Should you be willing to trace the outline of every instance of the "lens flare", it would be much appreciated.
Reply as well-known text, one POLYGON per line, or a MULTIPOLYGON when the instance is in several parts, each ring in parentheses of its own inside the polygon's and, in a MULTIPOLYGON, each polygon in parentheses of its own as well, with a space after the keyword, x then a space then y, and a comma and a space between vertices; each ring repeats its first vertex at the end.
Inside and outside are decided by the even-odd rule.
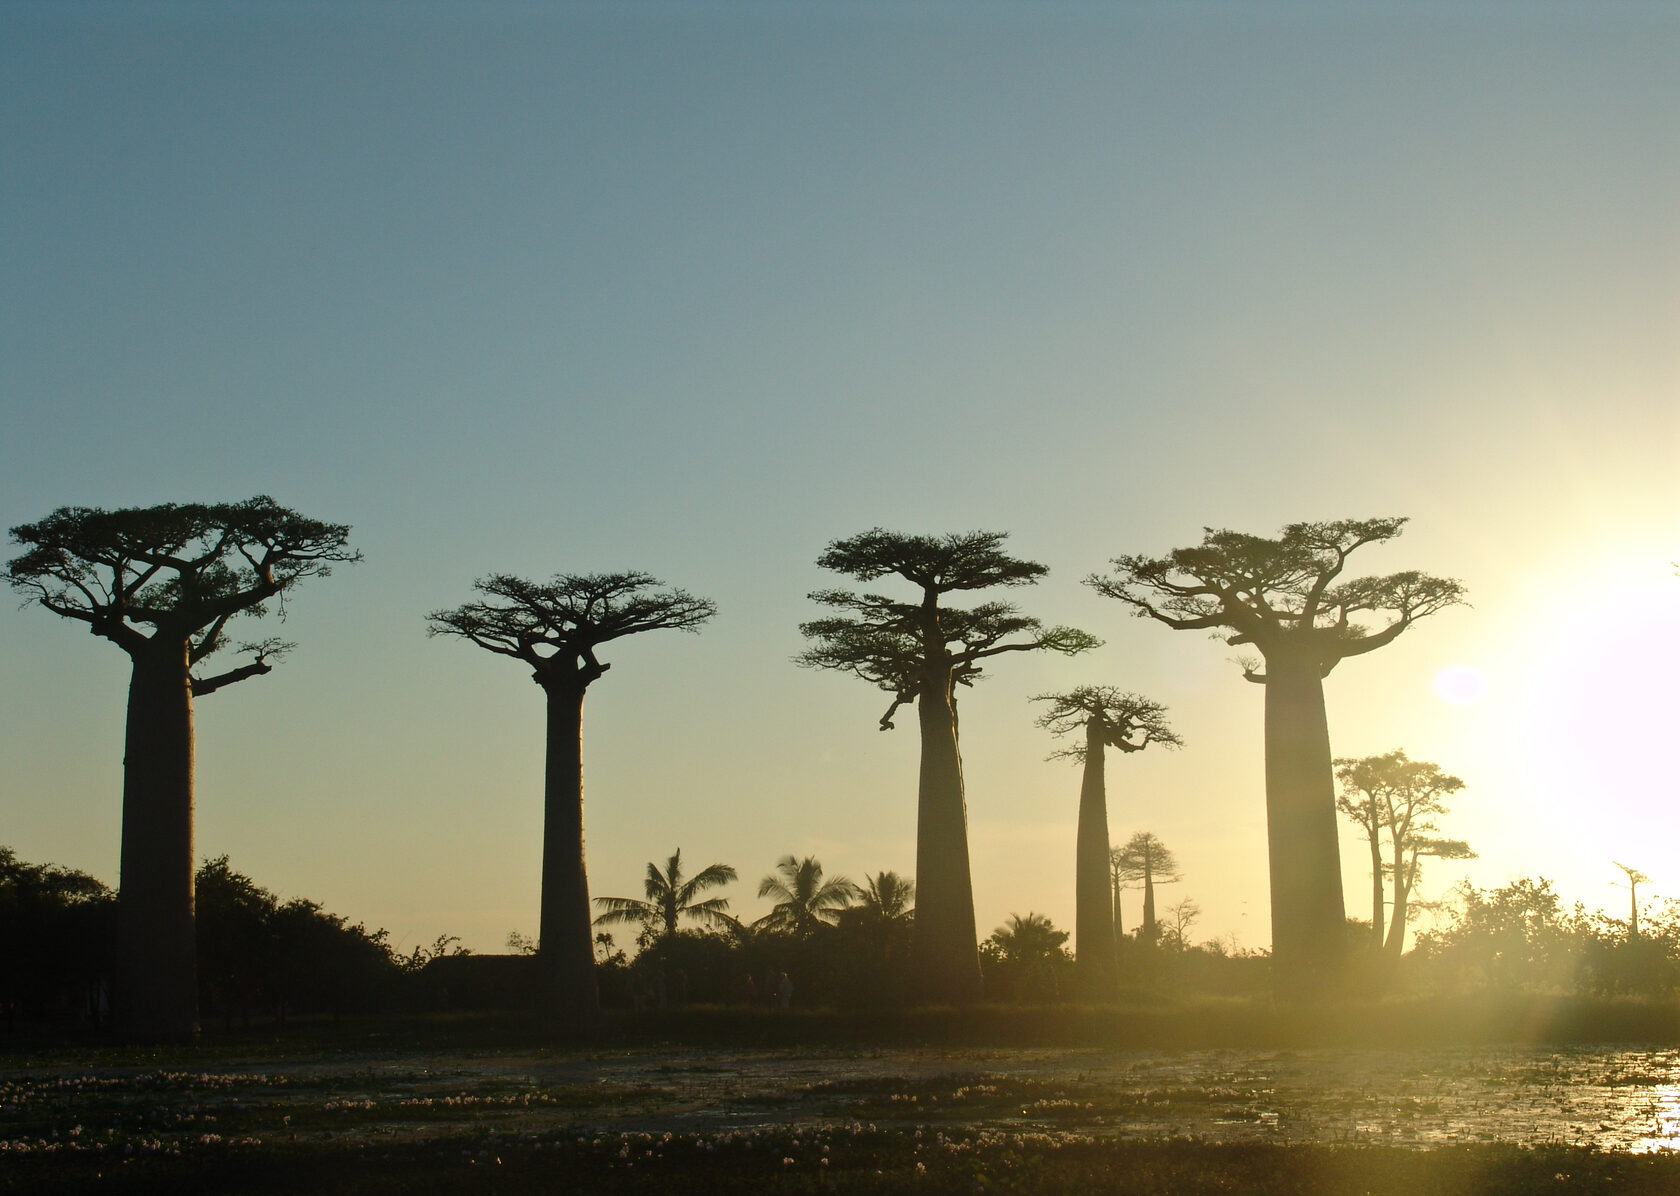
POLYGON ((1486 689, 1486 679, 1477 669, 1463 665, 1453 665, 1441 670, 1434 679, 1434 689, 1440 698, 1451 704, 1462 705, 1478 701, 1483 697, 1486 689))

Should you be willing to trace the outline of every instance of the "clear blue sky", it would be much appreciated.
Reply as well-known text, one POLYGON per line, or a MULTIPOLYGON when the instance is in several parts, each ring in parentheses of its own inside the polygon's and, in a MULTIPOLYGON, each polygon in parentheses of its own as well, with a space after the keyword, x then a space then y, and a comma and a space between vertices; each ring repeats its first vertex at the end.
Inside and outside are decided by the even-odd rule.
MULTIPOLYGON (((1670 5, 992 4, 0 4, 0 518, 8 528, 66 504, 118 506, 268 494, 313 516, 351 523, 367 561, 297 591, 283 633, 301 646, 278 670, 199 704, 199 846, 275 889, 389 929, 405 946, 453 932, 483 951, 536 924, 541 695, 514 663, 423 633, 425 613, 464 601, 481 574, 642 568, 720 603, 705 633, 624 643, 586 712, 587 832, 593 892, 636 895, 644 862, 670 853, 737 866, 736 908, 758 914, 754 882, 790 851, 851 875, 913 868, 915 730, 875 731, 886 699, 860 682, 792 666, 824 543, 877 524, 909 531, 1010 530, 1014 549, 1053 570, 1020 604, 1108 641, 1087 659, 1006 660, 962 704, 976 892, 982 931, 1031 909, 1070 925, 1076 776, 1031 724, 1030 694, 1086 682, 1121 684, 1170 704, 1185 750, 1116 761, 1109 781, 1115 835, 1151 828, 1179 852, 1203 934, 1267 941, 1259 700, 1217 644, 1134 620, 1076 583, 1114 555, 1195 542, 1204 524, 1267 532, 1290 520, 1408 513, 1408 534, 1367 563, 1462 577, 1476 606, 1444 613, 1329 680, 1333 749, 1351 756, 1403 747, 1467 781, 1450 825, 1482 858, 1437 868, 1425 885, 1543 873, 1589 906, 1614 901, 1615 858, 1679 896, 1680 797, 1670 761, 1680 647, 1680 116, 1680 11, 1670 5), (1487 678, 1480 702, 1443 703, 1430 682, 1455 663, 1487 678)), ((0 605, 0 843, 116 880, 125 658, 72 624, 0 605)), ((1344 832, 1351 913, 1367 890, 1358 845, 1344 832)))

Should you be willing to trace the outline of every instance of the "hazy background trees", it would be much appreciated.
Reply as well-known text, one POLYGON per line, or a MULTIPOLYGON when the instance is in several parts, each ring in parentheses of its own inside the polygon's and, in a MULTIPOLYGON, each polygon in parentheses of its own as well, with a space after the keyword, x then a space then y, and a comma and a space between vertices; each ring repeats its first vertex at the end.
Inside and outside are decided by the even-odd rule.
POLYGON ((1121 887, 1137 887, 1142 893, 1142 918, 1138 933, 1139 940, 1147 943, 1156 941, 1161 933, 1156 911, 1155 885, 1177 883, 1183 879, 1174 853, 1152 832, 1140 831, 1133 834, 1125 844, 1115 849, 1112 868, 1117 882, 1121 887))
POLYGON ((1373 945, 1396 959, 1402 952, 1412 897, 1421 876, 1421 858, 1466 859, 1476 856, 1465 841, 1438 837, 1438 818, 1449 812, 1444 799, 1464 788, 1460 778, 1445 773, 1434 763, 1410 760, 1402 749, 1377 756, 1337 759, 1334 766, 1343 791, 1337 797, 1338 810, 1359 826, 1367 839, 1372 865, 1373 945), (1390 918, 1385 938, 1383 876, 1391 880, 1390 918), (1388 854, 1385 860, 1381 844, 1386 836, 1388 854))

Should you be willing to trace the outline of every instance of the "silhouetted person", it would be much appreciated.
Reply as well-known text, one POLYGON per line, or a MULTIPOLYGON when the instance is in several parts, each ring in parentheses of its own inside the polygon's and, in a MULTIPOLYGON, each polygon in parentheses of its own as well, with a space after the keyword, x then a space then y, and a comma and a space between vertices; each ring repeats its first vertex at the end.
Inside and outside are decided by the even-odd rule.
POLYGON ((779 1007, 783 1010, 787 1010, 790 1006, 793 990, 793 983, 788 973, 782 971, 776 990, 779 1007))

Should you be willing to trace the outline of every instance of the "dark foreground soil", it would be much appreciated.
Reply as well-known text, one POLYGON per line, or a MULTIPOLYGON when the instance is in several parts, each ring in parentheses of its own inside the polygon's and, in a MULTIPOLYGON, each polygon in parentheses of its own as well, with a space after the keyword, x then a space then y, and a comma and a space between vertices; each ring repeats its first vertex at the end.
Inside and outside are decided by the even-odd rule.
POLYGON ((1385 1147, 1309 1147, 1032 1140, 1006 1136, 983 1140, 955 1131, 941 1139, 893 1130, 838 1140, 793 1133, 746 1136, 729 1143, 688 1135, 643 1139, 600 1138, 488 1144, 481 1138, 438 1138, 380 1150, 359 1146, 228 1148, 185 1157, 13 1159, 0 1167, 0 1192, 102 1192, 392 1193, 420 1192, 697 1193, 978 1193, 1253 1194, 1257 1196, 1366 1194, 1386 1196, 1608 1192, 1667 1196, 1680 1190, 1680 1158, 1557 1147, 1466 1146, 1424 1151, 1385 1147))

